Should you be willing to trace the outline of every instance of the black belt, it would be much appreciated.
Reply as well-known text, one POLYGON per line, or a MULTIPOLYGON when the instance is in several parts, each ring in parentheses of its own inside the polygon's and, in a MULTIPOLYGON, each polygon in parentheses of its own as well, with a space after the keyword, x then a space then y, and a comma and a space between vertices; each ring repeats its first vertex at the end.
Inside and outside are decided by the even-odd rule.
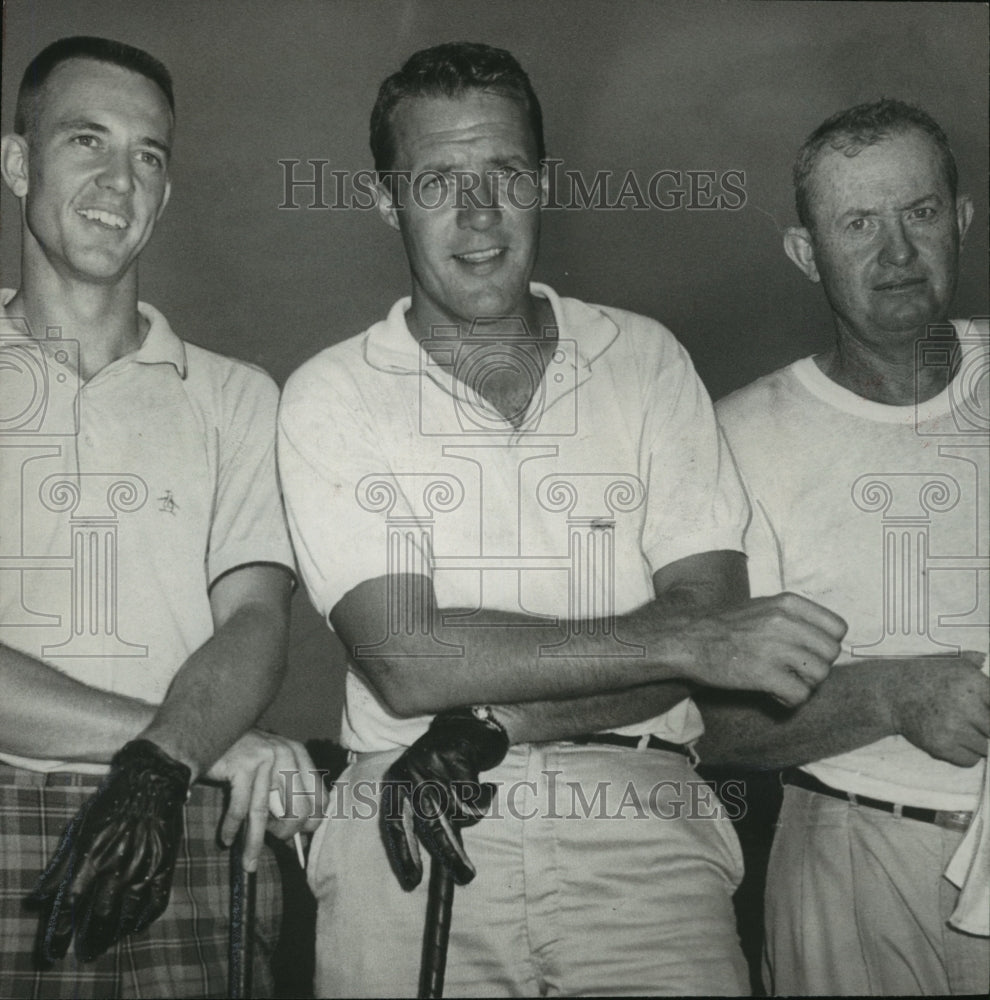
POLYGON ((880 810, 910 819, 937 825, 944 828, 963 831, 968 829, 972 816, 972 812, 960 811, 946 811, 893 803, 833 788, 808 773, 798 769, 788 769, 783 772, 781 778, 783 784, 796 786, 802 789, 846 801, 853 804, 880 810))
MULTIPOLYGON (((641 737, 623 735, 612 733, 602 733, 570 738, 568 742, 580 745, 593 744, 613 745, 633 749, 640 749, 641 737)), ((651 735, 648 740, 645 748, 675 753, 691 758, 691 753, 687 746, 670 742, 651 735)))

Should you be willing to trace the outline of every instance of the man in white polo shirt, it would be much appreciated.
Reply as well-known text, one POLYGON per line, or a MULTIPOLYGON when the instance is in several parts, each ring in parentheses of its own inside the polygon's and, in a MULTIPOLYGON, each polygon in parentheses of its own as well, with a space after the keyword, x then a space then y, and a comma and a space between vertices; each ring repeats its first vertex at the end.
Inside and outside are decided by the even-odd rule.
POLYGON ((753 513, 746 540, 754 593, 772 593, 783 587, 831 607, 849 623, 842 660, 813 696, 796 711, 773 714, 727 702, 705 709, 704 760, 788 768, 767 883, 767 957, 774 994, 986 994, 990 961, 986 817, 977 813, 990 729, 990 690, 985 663, 988 637, 988 337, 986 320, 948 321, 960 249, 974 211, 969 197, 958 194, 956 165, 943 130, 925 111, 885 99, 841 111, 815 130, 800 150, 794 173, 800 226, 787 230, 784 249, 808 279, 821 283, 834 315, 836 347, 764 377, 720 402, 717 410, 750 497, 753 513))
POLYGON ((217 845, 218 834, 229 843, 249 809, 253 817, 244 856, 247 869, 259 867, 256 984, 261 993, 272 988, 268 961, 277 936, 280 893, 274 859, 262 847, 268 799, 279 769, 311 766, 302 746, 250 729, 277 689, 284 663, 293 562, 273 467, 277 388, 262 371, 180 341, 158 310, 138 301, 138 259, 167 203, 174 109, 169 72, 146 52, 104 38, 62 38, 41 52, 26 70, 18 98, 15 132, 2 140, 3 178, 23 206, 21 286, 2 292, 0 370, 3 534, 0 567, 0 996, 218 996, 228 989, 229 855, 217 845))
POLYGON ((690 745, 702 731, 689 691, 694 683, 758 688, 795 705, 825 676, 843 629, 840 619, 792 595, 748 604, 740 535, 748 513, 705 393, 683 349, 662 325, 621 310, 584 304, 532 283, 545 180, 540 108, 527 76, 508 52, 461 42, 418 52, 380 90, 371 126, 382 218, 403 237, 413 287, 380 324, 316 356, 290 378, 280 412, 279 462, 290 525, 310 597, 351 653, 342 740, 354 753, 314 844, 309 876, 318 901, 317 995, 414 995, 427 889, 401 864, 397 885, 379 832, 378 787, 387 769, 442 731, 465 737, 459 744, 498 787, 492 814, 464 833, 464 846, 478 877, 456 895, 446 983, 451 995, 742 993, 748 988, 730 904, 740 873, 739 844, 692 770, 690 745), (488 740, 499 752, 473 754, 488 740))

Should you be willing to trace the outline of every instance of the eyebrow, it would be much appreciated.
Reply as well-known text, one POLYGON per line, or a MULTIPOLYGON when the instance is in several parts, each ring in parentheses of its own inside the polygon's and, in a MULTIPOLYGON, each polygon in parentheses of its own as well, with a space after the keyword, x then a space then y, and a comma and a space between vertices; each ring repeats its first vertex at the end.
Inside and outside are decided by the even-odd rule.
MULTIPOLYGON (((937 192, 933 191, 920 197, 905 205, 898 207, 896 211, 907 211, 920 206, 928 202, 940 202, 941 200, 937 192)), ((838 217, 842 220, 853 217, 879 214, 875 209, 859 208, 851 208, 838 217)))
MULTIPOLYGON (((530 169, 524 156, 514 153, 507 156, 497 156, 486 159, 482 166, 482 173, 497 170, 504 166, 520 167, 522 169, 530 169)), ((418 172, 423 173, 453 174, 462 173, 471 173, 475 172, 472 167, 464 165, 458 165, 446 160, 438 160, 421 168, 418 172)))
MULTIPOLYGON (((110 135, 110 129, 105 125, 84 119, 71 119, 55 123, 55 132, 63 132, 79 130, 92 131, 102 135, 110 135)), ((145 136, 140 140, 140 144, 149 146, 163 152, 166 156, 170 156, 171 150, 167 144, 151 136, 145 136)))

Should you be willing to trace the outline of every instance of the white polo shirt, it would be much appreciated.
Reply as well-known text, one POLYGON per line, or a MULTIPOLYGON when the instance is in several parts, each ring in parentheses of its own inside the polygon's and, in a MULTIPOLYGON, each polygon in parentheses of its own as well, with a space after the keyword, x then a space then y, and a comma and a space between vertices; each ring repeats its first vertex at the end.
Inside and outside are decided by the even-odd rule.
MULTIPOLYGON (((533 284, 532 292, 549 300, 557 323, 558 342, 519 429, 432 360, 406 328, 407 297, 394 305, 386 320, 312 358, 288 380, 280 409, 279 466, 297 556, 312 602, 325 617, 355 585, 397 572, 431 574, 440 608, 498 609, 568 619, 592 619, 630 611, 654 598, 651 575, 666 564, 700 552, 739 548, 749 511, 705 392, 684 350, 661 324, 624 311, 560 298, 545 286, 533 284)), ((411 744, 425 729, 430 717, 403 719, 393 716, 352 668, 347 679, 342 741, 356 751, 375 751, 411 744)), ((687 743, 702 733, 701 721, 694 704, 686 700, 661 717, 619 731, 687 743)), ((497 351, 475 356, 498 367, 497 351)), ((424 655, 445 655, 425 638, 424 655)), ((460 341, 448 344, 456 367, 460 341)), ((616 656, 632 652, 617 643, 616 656)))
MULTIPOLYGON (((238 566, 262 561, 294 567, 279 493, 273 454, 278 388, 262 370, 180 341, 159 311, 143 303, 138 308, 151 324, 141 348, 118 359, 80 386, 76 346, 68 329, 30 339, 23 321, 0 312, 0 498, 4 517, 0 536, 0 641, 38 658, 90 686, 160 704, 179 666, 214 633, 208 590, 217 579, 238 566)), ((0 752, 2 761, 37 770, 70 769, 98 773, 106 768, 48 760, 28 760, 0 752)), ((14 293, 4 289, 0 302, 5 307, 14 293)))

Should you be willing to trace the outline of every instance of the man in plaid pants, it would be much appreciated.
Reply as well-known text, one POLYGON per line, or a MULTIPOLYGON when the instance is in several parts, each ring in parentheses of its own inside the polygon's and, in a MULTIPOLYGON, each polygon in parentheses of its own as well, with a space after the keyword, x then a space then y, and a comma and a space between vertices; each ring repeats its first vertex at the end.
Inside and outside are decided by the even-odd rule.
MULTIPOLYGON (((0 577, 0 996, 217 996, 227 989, 228 857, 216 841, 230 842, 245 815, 252 814, 243 864, 258 871, 257 989, 271 995, 266 959, 273 946, 280 899, 273 858, 262 850, 267 804, 280 770, 311 767, 303 747, 251 728, 277 689, 284 666, 293 563, 277 489, 273 449, 277 388, 263 372, 180 341, 159 311, 138 301, 138 260, 169 198, 174 104, 168 71, 147 53, 103 38, 68 38, 51 44, 27 67, 18 97, 15 132, 2 140, 3 179, 22 204, 21 287, 0 297, 2 507, 4 514, 0 577), (147 867, 122 875, 98 855, 108 830, 147 867), (168 822, 157 828, 156 801, 168 789, 168 822), (150 831, 148 855, 136 851, 132 830, 150 831), (125 905, 105 920, 99 909, 119 897, 125 905), (104 862, 111 881, 83 880, 104 862), (47 865, 45 888, 26 903, 47 865)), ((290 836, 300 821, 275 831, 290 836)))

